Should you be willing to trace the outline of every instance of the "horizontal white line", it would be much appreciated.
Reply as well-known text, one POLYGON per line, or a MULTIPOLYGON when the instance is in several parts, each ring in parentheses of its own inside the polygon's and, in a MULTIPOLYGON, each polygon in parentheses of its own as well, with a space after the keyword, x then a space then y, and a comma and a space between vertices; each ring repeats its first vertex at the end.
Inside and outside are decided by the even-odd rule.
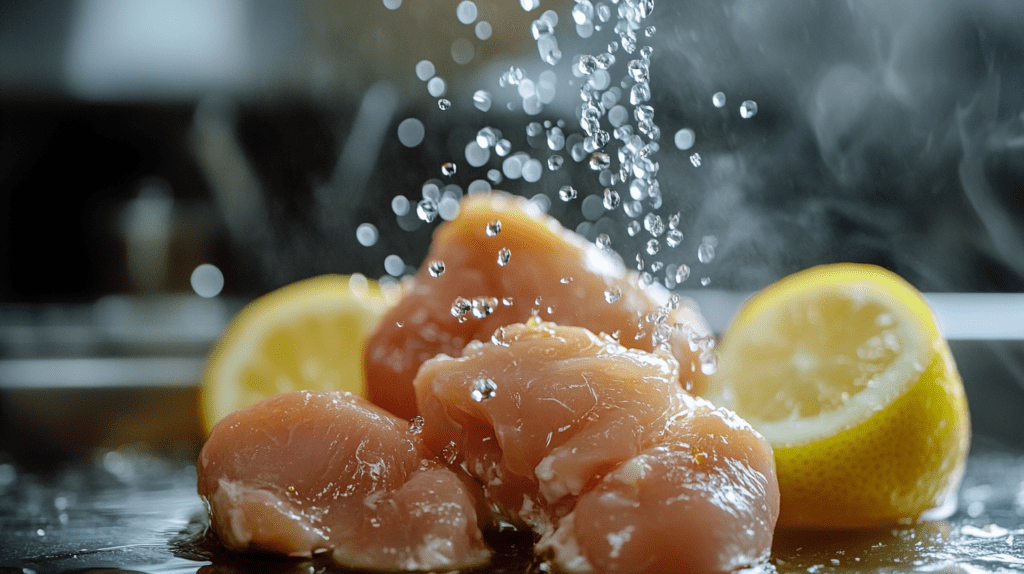
POLYGON ((76 358, 54 359, 10 359, 0 360, 0 388, 38 389, 43 388, 112 388, 135 387, 193 387, 198 385, 205 362, 204 358, 186 357, 154 357, 150 358, 76 358))
MULTIPOLYGON (((1015 340, 1024 341, 1024 293, 928 293, 924 296, 934 310, 939 328, 946 338, 953 341, 968 340, 1015 340)), ((695 300, 715 333, 723 333, 734 315, 752 293, 708 290, 680 292, 695 300)))

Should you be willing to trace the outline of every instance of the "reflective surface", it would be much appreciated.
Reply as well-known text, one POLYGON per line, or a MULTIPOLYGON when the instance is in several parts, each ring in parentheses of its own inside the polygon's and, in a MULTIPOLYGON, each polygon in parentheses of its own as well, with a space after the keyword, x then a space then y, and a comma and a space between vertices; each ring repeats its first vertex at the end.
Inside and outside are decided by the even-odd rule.
MULTIPOLYGON (((231 574, 255 571, 284 574, 332 570, 324 561, 281 560, 270 556, 229 554, 205 535, 205 508, 195 489, 194 452, 188 449, 161 455, 125 448, 98 452, 92 459, 73 462, 53 471, 27 471, 11 463, 0 464, 0 574, 11 572, 62 573, 114 568, 133 572, 231 574)), ((1016 571, 1024 568, 1024 450, 1008 448, 982 437, 976 440, 960 495, 960 509, 951 519, 900 528, 852 532, 777 532, 771 562, 762 571, 795 572, 987 572, 1016 571)), ((482 573, 533 573, 545 571, 546 565, 533 558, 528 538, 496 534, 489 539, 499 552, 491 566, 471 571, 482 573)))

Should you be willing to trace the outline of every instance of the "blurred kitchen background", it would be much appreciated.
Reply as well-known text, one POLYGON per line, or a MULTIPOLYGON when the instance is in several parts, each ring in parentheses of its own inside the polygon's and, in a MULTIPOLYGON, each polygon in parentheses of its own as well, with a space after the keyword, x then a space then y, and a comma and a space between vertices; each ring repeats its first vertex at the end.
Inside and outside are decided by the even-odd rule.
MULTIPOLYGON (((563 223, 590 237, 606 232, 629 263, 641 240, 627 235, 625 214, 587 211, 584 200, 602 191, 598 173, 563 149, 564 167, 527 178, 495 153, 467 158, 467 147, 484 126, 498 129, 524 161, 552 156, 544 138, 526 132, 529 122, 563 122, 564 135, 579 134, 579 78, 572 73, 573 55, 602 53, 614 33, 572 21, 573 0, 521 0, 410 0, 75 0, 8 0, 0 5, 0 453, 43 460, 55 453, 146 440, 174 449, 202 439, 193 404, 204 356, 230 318, 246 301, 288 282, 321 273, 361 273, 374 278, 404 275, 420 265, 434 227, 414 215, 425 185, 455 197, 484 186, 505 189, 543 202, 563 223), (530 27, 547 10, 556 10, 560 62, 544 63, 530 27), (536 81, 545 70, 557 73, 540 105, 500 78, 514 65, 536 81), (581 192, 578 202, 560 202, 557 190, 570 183, 581 192), (457 164, 455 175, 441 174, 446 162, 457 164)), ((958 328, 954 347, 974 405, 985 403, 975 427, 1010 444, 1024 444, 1024 298, 1024 2, 943 0, 772 2, 749 0, 659 0, 648 22, 657 29, 638 41, 653 48, 649 81, 662 147, 657 154, 664 215, 680 212, 684 243, 660 254, 666 265, 689 264, 694 275, 678 289, 706 298, 712 323, 723 324, 741 296, 799 269, 833 260, 879 263, 903 275, 924 292, 967 298, 946 298, 948 314, 994 330, 958 328), (707 235, 716 238, 715 260, 698 262, 696 248, 707 235), (744 119, 738 109, 745 100, 757 102, 757 115, 744 119)), ((630 56, 619 50, 612 86, 623 76, 630 56)))

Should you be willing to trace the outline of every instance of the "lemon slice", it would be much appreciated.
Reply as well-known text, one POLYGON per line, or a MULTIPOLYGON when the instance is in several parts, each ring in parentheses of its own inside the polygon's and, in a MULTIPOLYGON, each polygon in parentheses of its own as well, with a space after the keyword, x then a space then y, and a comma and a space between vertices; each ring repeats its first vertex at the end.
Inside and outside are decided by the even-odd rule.
POLYGON ((395 295, 362 276, 324 275, 293 283, 263 296, 250 303, 235 317, 211 352, 207 362, 200 390, 201 416, 207 432, 226 414, 278 393, 297 390, 335 391, 342 390, 366 396, 366 385, 362 364, 363 349, 368 338, 395 295))
POLYGON ((970 423, 963 386, 948 347, 923 296, 899 276, 873 265, 837 264, 812 268, 785 278, 751 297, 725 332, 719 347, 719 369, 711 379, 707 398, 738 413, 763 434, 774 448, 781 495, 780 526, 846 528, 903 523, 952 513, 970 441, 970 423))

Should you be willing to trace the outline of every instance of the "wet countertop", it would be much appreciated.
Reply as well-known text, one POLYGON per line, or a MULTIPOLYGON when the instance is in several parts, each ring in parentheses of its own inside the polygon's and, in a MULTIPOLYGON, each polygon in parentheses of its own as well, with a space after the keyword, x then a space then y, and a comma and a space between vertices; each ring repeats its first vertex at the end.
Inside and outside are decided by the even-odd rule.
MULTIPOLYGON (((256 571, 285 574, 331 570, 324 564, 313 561, 293 561, 264 556, 239 556, 221 551, 205 534, 207 522, 203 503, 196 493, 195 451, 183 446, 175 452, 157 454, 141 448, 106 449, 50 469, 24 469, 14 462, 0 462, 0 574, 17 573, 115 572, 231 574, 256 571)), ((959 511, 949 519, 907 527, 851 532, 777 532, 770 567, 779 572, 999 572, 1024 570, 1024 449, 976 436, 960 495, 959 511)), ((529 540, 495 540, 500 552, 493 565, 472 572, 532 573, 546 570, 531 557, 529 540)))

